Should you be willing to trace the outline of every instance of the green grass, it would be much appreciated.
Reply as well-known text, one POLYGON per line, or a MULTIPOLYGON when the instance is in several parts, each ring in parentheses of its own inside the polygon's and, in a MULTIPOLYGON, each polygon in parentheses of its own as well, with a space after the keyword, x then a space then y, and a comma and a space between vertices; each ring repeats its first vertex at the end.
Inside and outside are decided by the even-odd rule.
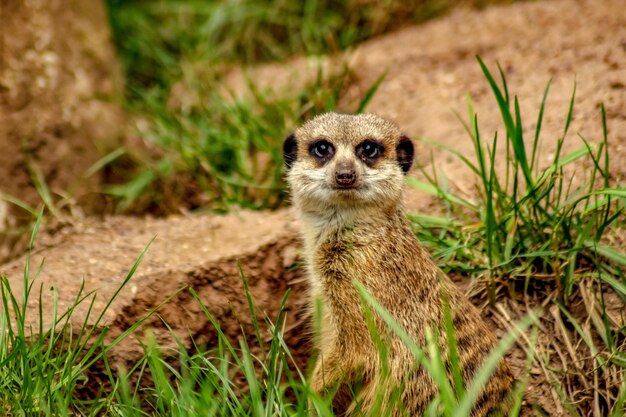
MULTIPOLYGON (((505 79, 501 72, 503 87, 498 87, 491 74, 479 59, 480 64, 496 98, 505 128, 506 138, 498 140, 497 132, 488 143, 482 138, 478 125, 478 119, 469 100, 470 123, 465 125, 475 148, 475 162, 451 150, 475 175, 478 182, 478 196, 465 196, 447 189, 445 179, 440 178, 441 173, 428 173, 421 169, 428 181, 409 180, 412 185, 441 197, 448 208, 450 216, 443 218, 413 217, 418 231, 424 240, 433 242, 440 254, 459 270, 503 278, 510 282, 531 280, 535 274, 544 277, 557 287, 560 298, 566 302, 579 278, 577 274, 581 263, 588 262, 600 273, 599 278, 619 272, 614 267, 626 267, 626 256, 603 243, 602 237, 615 226, 624 226, 624 203, 626 188, 619 185, 621 179, 611 180, 608 141, 604 108, 601 112, 604 136, 595 145, 583 138, 583 146, 563 156, 562 149, 572 117, 575 93, 572 97, 562 136, 557 139, 556 155, 550 165, 540 170, 538 162, 540 132, 549 84, 541 102, 533 139, 529 147, 524 141, 521 117, 517 97, 510 101, 505 79), (495 173, 497 146, 506 148, 504 176, 495 173), (575 180, 572 170, 575 164, 583 178, 575 180), (475 227, 465 227, 476 219, 475 227)), ((607 283, 626 296, 623 287, 612 279, 607 283)))
MULTIPOLYGON (((558 139, 554 159, 546 168, 540 168, 539 160, 541 128, 549 88, 548 84, 540 104, 532 141, 524 141, 521 115, 517 97, 510 98, 504 74, 500 71, 500 87, 480 58, 479 63, 495 97, 506 133, 501 140, 497 133, 489 141, 483 138, 470 99, 468 103, 470 122, 465 126, 476 151, 473 159, 449 149, 476 176, 477 190, 475 195, 464 195, 449 189, 443 172, 421 170, 427 181, 408 179, 412 185, 440 198, 447 212, 442 216, 414 214, 410 216, 419 239, 429 245, 446 271, 467 274, 482 284, 480 292, 493 302, 500 295, 515 300, 527 300, 539 297, 545 306, 547 299, 558 306, 555 327, 572 330, 555 335, 553 344, 544 348, 555 354, 556 343, 572 347, 567 351, 573 363, 585 362, 571 376, 587 387, 603 385, 607 391, 603 398, 587 401, 593 393, 562 393, 573 415, 592 402, 597 409, 609 410, 619 399, 618 391, 624 380, 626 331, 624 314, 609 314, 605 301, 608 293, 615 297, 613 303, 626 305, 626 255, 622 250, 607 243, 615 229, 626 230, 625 213, 626 189, 621 185, 622 177, 612 178, 605 114, 601 107, 603 135, 595 144, 580 136, 583 146, 566 154, 562 151, 573 113, 575 98, 575 86, 562 134, 558 139), (504 176, 496 173, 497 147, 505 148, 504 176)), ((560 372, 567 374, 566 369, 554 369, 553 382, 561 381, 560 372)))
MULTIPOLYGON (((167 87, 190 71, 215 74, 232 64, 246 64, 282 60, 297 55, 314 55, 338 52, 373 36, 396 29, 400 26, 422 21, 443 13, 460 1, 435 0, 391 1, 373 3, 368 1, 288 0, 271 1, 261 0, 155 1, 108 0, 107 4, 112 28, 129 83, 131 98, 138 89, 156 86, 167 87), (208 64, 219 68, 205 68, 208 64)), ((468 4, 481 5, 486 1, 467 1, 468 4)))
POLYGON ((53 305, 51 311, 44 311, 42 302, 44 287, 43 282, 39 283, 38 293, 34 287, 37 278, 43 267, 43 261, 34 274, 31 267, 31 254, 42 217, 41 211, 34 226, 26 257, 21 294, 12 288, 8 278, 0 274, 0 292, 2 303, 0 314, 0 413, 4 415, 23 415, 27 416, 48 415, 74 415, 82 410, 89 410, 89 415, 98 415, 105 403, 100 396, 84 402, 75 397, 77 388, 87 383, 88 370, 95 364, 102 362, 110 350, 142 324, 145 319, 139 320, 114 339, 104 342, 108 327, 101 325, 105 312, 124 288, 136 270, 145 252, 141 254, 100 314, 93 313, 96 293, 85 293, 82 286, 67 311, 60 310, 58 306, 58 294, 55 288, 51 288, 53 305), (85 307, 87 312, 82 325, 73 319, 74 311, 79 306, 85 307), (34 304, 39 306, 35 319, 27 317, 33 313, 27 306, 34 304))

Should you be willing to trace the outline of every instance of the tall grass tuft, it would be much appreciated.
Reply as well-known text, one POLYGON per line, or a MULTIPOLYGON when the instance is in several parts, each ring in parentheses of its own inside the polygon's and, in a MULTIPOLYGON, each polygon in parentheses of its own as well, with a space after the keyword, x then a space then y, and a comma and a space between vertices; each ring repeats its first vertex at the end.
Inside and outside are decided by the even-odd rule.
POLYGON ((558 329, 545 351, 560 352, 559 342, 568 346, 567 355, 576 364, 573 374, 561 353, 560 366, 564 366, 562 373, 545 371, 550 382, 560 386, 566 378, 569 383, 556 388, 570 412, 576 414, 576 408, 591 403, 597 412, 606 412, 619 405, 626 367, 624 315, 614 311, 626 305, 626 255, 622 250, 607 243, 615 230, 625 230, 626 189, 611 169, 604 106, 601 110, 603 135, 595 144, 581 136, 582 146, 568 153, 563 153, 563 145, 569 130, 575 102, 575 86, 562 133, 557 139, 554 157, 547 167, 542 167, 539 160, 541 127, 550 84, 545 89, 531 139, 526 141, 518 99, 510 97, 504 73, 499 69, 501 87, 479 57, 479 63, 495 97, 505 129, 503 135, 496 134, 486 141, 479 129, 478 118, 469 99, 470 122, 465 127, 474 145, 475 155, 472 159, 447 148, 476 176, 477 194, 469 196, 450 190, 441 172, 420 170, 427 180, 408 179, 413 186, 438 196, 447 208, 446 216, 410 215, 416 234, 436 252, 444 269, 469 274, 483 284, 492 303, 504 288, 513 301, 522 296, 527 304, 529 294, 538 294, 544 307, 551 300, 559 306, 550 325, 558 329), (496 170, 498 146, 505 149, 504 166, 496 170), (582 392, 567 384, 580 384, 586 387, 582 392), (597 394, 601 385, 606 390, 604 394, 597 394), (605 303, 610 297, 611 305, 605 303))
MULTIPOLYGON (((210 332, 216 332, 217 340, 213 346, 197 346, 192 339, 190 348, 172 331, 171 335, 178 345, 174 351, 165 351, 151 338, 144 345, 144 356, 129 372, 122 372, 111 395, 112 409, 121 416, 204 416, 209 415, 232 416, 313 416, 330 417, 334 416, 331 404, 333 392, 321 396, 311 391, 307 383, 306 372, 295 363, 285 339, 284 308, 289 292, 283 296, 278 315, 274 320, 264 317, 266 326, 262 329, 250 293, 244 283, 245 291, 254 328, 253 334, 242 333, 237 341, 231 340, 222 332, 220 322, 193 289, 188 289, 211 324, 210 332)), ((388 349, 384 335, 395 334, 414 352, 416 370, 419 365, 428 371, 439 388, 439 395, 433 399, 427 415, 469 416, 473 404, 497 364, 519 336, 536 320, 530 316, 525 318, 505 336, 477 373, 476 377, 468 387, 453 386, 449 380, 449 372, 460 374, 460 364, 449 370, 435 336, 436 332, 446 332, 448 339, 454 335, 447 329, 434 329, 425 346, 418 346, 368 292, 357 283, 357 287, 363 299, 366 315, 370 324, 371 336, 380 355, 381 361, 385 363, 388 349), (373 319, 374 314, 381 316, 389 329, 377 329, 373 319)), ((373 415, 392 415, 392 407, 402 407, 398 390, 380 393, 375 402, 373 415)), ((523 389, 522 383, 516 395, 521 400, 523 389)), ((448 316, 448 328, 452 319, 448 316)))
POLYGON ((470 123, 465 125, 475 147, 475 162, 451 150, 475 175, 479 185, 477 196, 467 196, 448 190, 438 178, 440 173, 431 174, 421 169, 428 181, 409 179, 411 185, 436 195, 445 201, 450 210, 451 218, 432 218, 416 215, 412 216, 417 233, 424 240, 432 243, 446 260, 446 264, 488 279, 491 284, 497 277, 505 280, 508 285, 519 280, 527 285, 529 280, 543 280, 558 288, 560 300, 567 301, 575 285, 589 271, 588 264, 601 273, 597 276, 625 296, 623 284, 607 277, 615 275, 615 268, 626 267, 626 255, 604 243, 602 239, 611 228, 624 225, 624 201, 626 189, 611 179, 605 113, 602 107, 603 138, 594 145, 583 138, 583 146, 565 155, 561 153, 573 113, 575 90, 572 95, 563 133, 558 139, 553 161, 545 168, 539 168, 540 134, 549 84, 541 101, 535 131, 529 146, 524 139, 521 116, 517 97, 510 99, 504 75, 500 70, 502 85, 501 89, 482 61, 477 58, 496 98, 505 128, 505 136, 500 140, 497 132, 489 142, 482 137, 477 118, 469 101, 470 123), (505 146, 505 172, 496 172, 496 149, 505 146), (566 174, 575 167, 586 166, 576 171, 581 178, 566 174))
POLYGON ((210 312, 210 307, 204 303, 193 289, 188 290, 210 322, 212 328, 206 330, 217 333, 216 344, 208 346, 198 346, 192 339, 190 348, 171 330, 171 335, 177 346, 176 351, 164 351, 154 340, 148 339, 144 346, 144 356, 129 372, 122 372, 111 398, 120 415, 127 416, 151 415, 164 416, 204 416, 209 415, 232 416, 279 416, 306 415, 309 395, 304 374, 295 364, 284 338, 285 331, 284 308, 289 292, 284 295, 276 319, 265 318, 266 327, 262 328, 260 319, 256 317, 254 304, 246 284, 244 297, 248 297, 254 330, 253 334, 248 335, 242 332, 238 340, 231 340, 223 332, 218 318, 210 312))
POLYGON ((95 364, 104 361, 109 351, 142 324, 145 319, 140 319, 114 339, 105 341, 108 328, 101 323, 105 312, 124 288, 136 270, 145 252, 144 251, 101 312, 94 312, 95 293, 86 293, 82 286, 67 311, 59 311, 57 288, 51 288, 53 302, 52 311, 44 311, 42 299, 45 286, 42 281, 36 293, 35 281, 43 267, 43 261, 33 273, 31 255, 42 218, 43 210, 38 216, 28 247, 21 291, 11 287, 9 279, 5 275, 0 276, 0 293, 2 305, 0 311, 0 415, 42 416, 101 415, 107 404, 107 392, 101 391, 93 398, 81 398, 77 391, 88 383, 90 368, 95 364), (75 310, 80 306, 86 309, 87 313, 82 323, 73 318, 75 310), (30 317, 32 304, 38 305, 37 317, 30 317))

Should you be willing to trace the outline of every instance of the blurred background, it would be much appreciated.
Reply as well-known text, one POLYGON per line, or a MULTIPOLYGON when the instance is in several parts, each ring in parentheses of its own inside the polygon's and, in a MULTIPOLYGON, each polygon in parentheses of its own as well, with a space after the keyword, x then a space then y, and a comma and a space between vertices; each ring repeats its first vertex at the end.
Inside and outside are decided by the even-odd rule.
POLYGON ((0 259, 7 259, 24 248, 25 238, 42 203, 53 218, 66 222, 78 216, 120 213, 161 215, 199 210, 225 212, 233 205, 257 210, 276 208, 285 202, 280 145, 290 129, 316 114, 330 110, 363 111, 384 76, 385 68, 380 68, 376 80, 355 92, 349 89, 356 79, 347 54, 361 41, 434 18, 459 7, 476 9, 501 0, 326 1, 260 0, 190 1, 135 0, 43 1, 23 2, 15 0, 2 3, 3 64, 0 70, 0 149, 0 259), (287 81, 289 70, 300 68, 309 74, 294 83, 287 81), (252 77, 248 68, 266 68, 252 77))
MULTIPOLYGON (((290 92, 258 90, 252 77, 235 86, 226 79, 233 71, 252 65, 284 61, 304 56, 336 55, 369 38, 441 15, 456 6, 479 7, 496 1, 448 1, 444 0, 382 1, 357 0, 335 1, 256 1, 130 1, 108 0, 106 4, 118 55, 123 66, 125 81, 125 103, 133 114, 143 114, 138 133, 162 154, 157 158, 146 158, 143 151, 127 155, 134 176, 129 181, 128 172, 116 170, 116 176, 124 179, 123 183, 109 190, 124 210, 155 212, 161 214, 202 207, 224 210, 232 203, 253 209, 274 208, 284 201, 283 185, 280 179, 281 165, 280 144, 289 129, 317 113, 334 109, 339 105, 351 71, 319 65, 319 76, 290 92), (245 100, 240 98, 242 88, 252 91, 245 100)), ((277 79, 286 76, 277 71, 277 79)))

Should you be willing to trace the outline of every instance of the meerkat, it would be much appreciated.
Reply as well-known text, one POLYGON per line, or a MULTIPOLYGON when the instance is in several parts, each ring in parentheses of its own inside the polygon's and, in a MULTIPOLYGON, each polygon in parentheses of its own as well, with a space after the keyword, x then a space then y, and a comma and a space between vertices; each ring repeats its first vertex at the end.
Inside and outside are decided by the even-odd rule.
MULTIPOLYGON (((403 209, 402 196, 405 175, 411 167, 414 159, 414 146, 395 124, 373 114, 355 115, 328 113, 308 121, 284 141, 283 152, 291 198, 301 224, 304 243, 304 257, 310 288, 311 306, 318 300, 321 306, 317 361, 310 379, 311 389, 322 395, 335 391, 332 405, 338 415, 352 416, 380 413, 381 401, 391 407, 383 415, 421 416, 437 393, 437 387, 427 372, 418 366, 414 355, 396 335, 386 338, 388 346, 383 358, 372 336, 372 331, 365 314, 363 302, 353 282, 358 281, 392 316, 420 346, 425 347, 427 329, 438 331, 438 340, 443 356, 447 358, 444 325, 444 299, 447 300, 456 338, 463 380, 466 388, 496 342, 496 338, 476 309, 464 295, 436 265, 414 236, 403 209)), ((504 359, 498 366, 473 407, 471 416, 507 415, 511 404, 510 393, 514 380, 504 359)), ((377 330, 386 328, 382 318, 373 314, 377 330)))

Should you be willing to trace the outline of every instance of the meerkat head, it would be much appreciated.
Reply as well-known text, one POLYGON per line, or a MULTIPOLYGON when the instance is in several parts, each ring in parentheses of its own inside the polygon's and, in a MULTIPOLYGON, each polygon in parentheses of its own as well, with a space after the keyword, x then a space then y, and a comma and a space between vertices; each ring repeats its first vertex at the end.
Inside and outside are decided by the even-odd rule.
POLYGON ((373 206, 386 206, 400 203, 404 176, 409 170, 413 162, 414 150, 412 142, 392 123, 373 114, 348 115, 344 114, 328 113, 319 116, 306 123, 286 139, 283 146, 284 161, 288 170, 287 177, 294 203, 301 209, 307 211, 321 211, 331 209, 368 207, 373 206))

